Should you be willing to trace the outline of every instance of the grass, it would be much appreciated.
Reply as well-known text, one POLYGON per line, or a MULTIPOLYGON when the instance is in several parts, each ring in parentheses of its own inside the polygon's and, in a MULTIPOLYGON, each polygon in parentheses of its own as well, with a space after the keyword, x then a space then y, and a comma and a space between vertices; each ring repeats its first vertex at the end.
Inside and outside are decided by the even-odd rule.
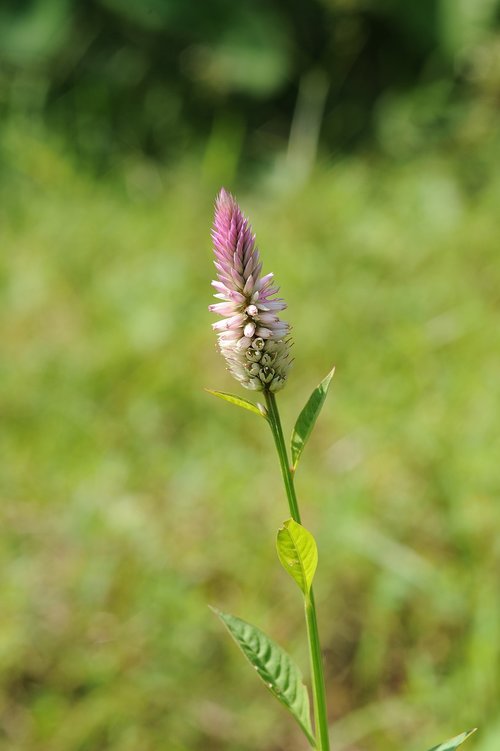
MULTIPOLYGON (((254 622, 283 644, 306 670, 307 659, 298 594, 275 560, 274 531, 288 515, 270 435, 255 417, 212 399, 202 388, 236 391, 215 351, 209 313, 211 268, 209 230, 215 186, 188 163, 170 172, 144 162, 129 163, 97 182, 42 136, 7 129, 3 131, 0 206, 3 239, 0 278, 2 292, 0 561, 4 580, 0 621, 0 718, 4 740, 12 751, 300 750, 305 745, 286 714, 267 695, 206 608, 209 603, 254 622)), ((331 393, 296 476, 305 523, 317 537, 320 556, 316 585, 335 751, 420 751, 475 724, 482 730, 470 743, 478 751, 494 751, 500 740, 498 701, 500 685, 499 511, 498 502, 499 305, 498 220, 500 181, 492 163, 479 187, 468 189, 460 154, 430 154, 406 164, 358 158, 319 168, 306 186, 283 192, 264 179, 237 196, 254 223, 267 270, 274 270, 287 300, 295 339, 295 370, 279 401, 287 431, 313 386, 336 364, 331 393)))

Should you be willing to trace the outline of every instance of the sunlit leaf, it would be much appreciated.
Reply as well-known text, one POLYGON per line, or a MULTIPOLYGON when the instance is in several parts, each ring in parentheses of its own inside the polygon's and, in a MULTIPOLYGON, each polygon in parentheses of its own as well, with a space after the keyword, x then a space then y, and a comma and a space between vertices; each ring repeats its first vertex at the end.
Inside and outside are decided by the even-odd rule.
POLYGON ((289 518, 279 530, 277 536, 277 550, 280 561, 285 569, 292 577, 305 595, 309 593, 317 565, 318 559, 317 547, 313 536, 305 527, 289 518))
POLYGON ((209 389, 204 389, 209 393, 230 403, 245 409, 254 413, 261 417, 266 417, 266 412, 263 406, 260 407, 249 401, 241 397, 231 394, 209 389))
POLYGON ((315 744, 311 726, 308 693, 299 668, 284 650, 259 629, 241 619, 212 608, 225 625, 244 654, 273 695, 288 709, 298 722, 313 747, 315 744))
POLYGON ((476 728, 465 732, 436 746, 428 751, 453 751, 467 739, 471 735, 476 731, 476 728))
POLYGON ((318 416, 324 403, 335 369, 334 367, 314 390, 305 405, 298 418, 293 431, 291 441, 291 449, 293 470, 295 470, 304 447, 312 431, 318 416))

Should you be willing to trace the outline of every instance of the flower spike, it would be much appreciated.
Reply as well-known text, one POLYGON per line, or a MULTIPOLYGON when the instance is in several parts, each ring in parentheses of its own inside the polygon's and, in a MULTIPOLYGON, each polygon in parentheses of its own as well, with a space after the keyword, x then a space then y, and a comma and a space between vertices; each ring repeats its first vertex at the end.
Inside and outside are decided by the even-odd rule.
POLYGON ((262 265, 252 229, 232 195, 222 189, 217 196, 212 234, 217 280, 211 282, 216 291, 215 297, 220 301, 209 306, 210 311, 223 317, 212 325, 218 336, 218 346, 232 375, 247 389, 277 391, 284 387, 291 363, 290 356, 290 326, 278 317, 277 313, 286 308, 285 301, 275 296, 279 290, 274 285, 272 272, 261 277, 262 265))

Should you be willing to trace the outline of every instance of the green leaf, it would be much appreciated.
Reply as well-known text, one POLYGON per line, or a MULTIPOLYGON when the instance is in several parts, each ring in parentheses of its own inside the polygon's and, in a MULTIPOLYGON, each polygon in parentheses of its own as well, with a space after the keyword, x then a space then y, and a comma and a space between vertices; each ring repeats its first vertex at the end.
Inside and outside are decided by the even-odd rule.
POLYGON ((277 538, 277 550, 279 559, 286 571, 290 574, 304 594, 308 596, 317 566, 318 556, 316 543, 312 534, 304 527, 293 520, 289 518, 278 531, 277 538))
POLYGON ((241 619, 212 608, 225 625, 245 656, 255 669, 270 691, 293 715, 301 727, 313 747, 315 746, 311 725, 308 693, 299 668, 284 650, 259 629, 241 619))
POLYGON ((467 739, 471 735, 476 731, 476 728, 465 732, 436 746, 428 751, 453 751, 467 739))
POLYGON ((306 443, 313 429, 326 397, 331 380, 335 371, 334 367, 314 390, 298 418, 293 431, 291 441, 291 448, 293 471, 297 467, 299 459, 306 443))
POLYGON ((260 405, 258 406, 251 402, 245 399, 232 394, 209 389, 204 389, 209 393, 230 403, 243 408, 254 413, 261 417, 266 417, 267 413, 264 407, 260 405))

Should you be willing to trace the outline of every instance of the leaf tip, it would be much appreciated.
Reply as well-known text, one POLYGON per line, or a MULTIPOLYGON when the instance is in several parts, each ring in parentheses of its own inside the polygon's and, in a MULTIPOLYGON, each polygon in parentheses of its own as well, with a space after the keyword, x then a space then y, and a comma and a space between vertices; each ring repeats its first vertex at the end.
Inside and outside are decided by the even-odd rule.
POLYGON ((214 614, 220 618, 223 616, 223 613, 217 608, 216 607, 209 604, 207 606, 214 614))
POLYGON ((336 370, 336 366, 333 366, 321 383, 320 385, 324 386, 325 392, 329 388, 331 381, 334 375, 336 370))
POLYGON ((433 747, 430 751, 452 751, 457 748, 474 733, 476 732, 477 728, 472 729, 464 732, 438 745, 433 747))

